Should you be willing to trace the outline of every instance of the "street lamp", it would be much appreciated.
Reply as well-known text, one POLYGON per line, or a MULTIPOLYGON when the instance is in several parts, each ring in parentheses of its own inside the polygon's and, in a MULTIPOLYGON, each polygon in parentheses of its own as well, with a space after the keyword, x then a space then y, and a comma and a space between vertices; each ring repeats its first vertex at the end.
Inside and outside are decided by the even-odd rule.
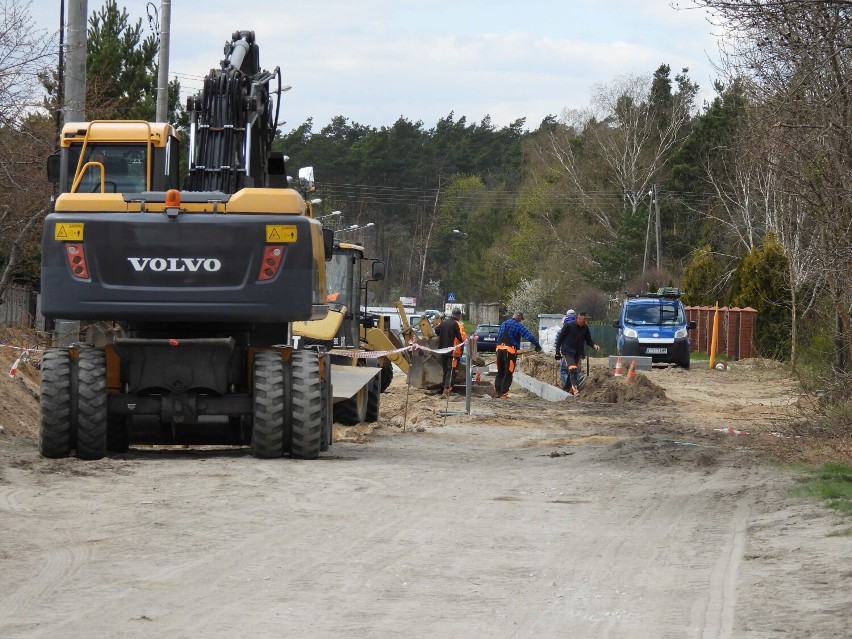
POLYGON ((341 216, 342 212, 338 210, 330 213, 326 215, 321 216, 315 219, 322 221, 321 220, 332 217, 336 216, 341 216))
POLYGON ((349 232, 364 230, 371 227, 375 226, 375 223, 370 222, 362 226, 355 223, 351 226, 341 229, 335 232, 341 234, 349 232))

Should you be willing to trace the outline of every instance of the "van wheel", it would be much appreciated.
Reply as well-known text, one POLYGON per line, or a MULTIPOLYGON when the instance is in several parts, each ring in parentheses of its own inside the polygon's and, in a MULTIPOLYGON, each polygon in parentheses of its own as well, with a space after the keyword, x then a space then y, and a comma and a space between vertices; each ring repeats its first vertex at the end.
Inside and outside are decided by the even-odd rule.
POLYGON ((690 359, 687 357, 685 360, 681 361, 678 365, 682 368, 689 370, 690 368, 690 359))

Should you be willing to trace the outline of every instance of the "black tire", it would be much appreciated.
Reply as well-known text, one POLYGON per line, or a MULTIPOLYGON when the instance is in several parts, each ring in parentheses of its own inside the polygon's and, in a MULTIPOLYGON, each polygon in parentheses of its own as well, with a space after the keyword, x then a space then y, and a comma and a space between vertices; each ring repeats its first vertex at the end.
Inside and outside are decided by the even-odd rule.
POLYGON ((679 365, 680 367, 685 369, 688 370, 690 369, 690 358, 687 357, 684 361, 680 362, 679 365))
POLYGON ((80 349, 78 356, 77 375, 77 424, 76 453, 78 458, 88 460, 102 459, 106 455, 107 437, 107 372, 105 351, 90 347, 80 349))
POLYGON ((331 377, 331 368, 330 355, 323 355, 324 370, 322 386, 322 402, 323 406, 322 419, 322 436, 320 448, 321 452, 328 450, 332 443, 333 427, 333 391, 331 377))
MULTIPOLYGON (((366 421, 368 406, 368 387, 363 387, 353 397, 334 403, 334 421, 347 426, 353 426, 366 421)), ((372 385, 372 381, 368 385, 372 385)))
POLYGON ((52 458, 62 458, 69 456, 72 445, 73 429, 71 390, 72 382, 72 362, 70 352, 66 349, 50 348, 45 351, 41 360, 40 412, 39 449, 41 456, 52 458))
POLYGON ((315 351, 296 350, 291 355, 290 365, 291 383, 290 406, 291 446, 290 454, 295 459, 316 459, 319 455, 322 441, 323 423, 323 408, 322 385, 318 382, 321 376, 318 355, 315 351))
POLYGON ((378 421, 379 417, 381 399, 382 385, 382 375, 380 374, 373 378, 368 387, 367 405, 365 421, 369 423, 374 423, 378 421))
POLYGON ((285 367, 279 351, 263 351, 255 354, 253 372, 253 411, 251 445, 252 455, 257 458, 278 458, 283 455, 285 434, 285 416, 287 405, 285 389, 285 367))
POLYGON ((392 362, 385 358, 382 362, 382 370, 380 378, 380 392, 384 392, 390 385, 393 379, 394 374, 392 362))
POLYGON ((123 416, 108 416, 107 427, 107 441, 106 443, 107 451, 115 453, 126 453, 129 449, 129 427, 127 418, 123 416))

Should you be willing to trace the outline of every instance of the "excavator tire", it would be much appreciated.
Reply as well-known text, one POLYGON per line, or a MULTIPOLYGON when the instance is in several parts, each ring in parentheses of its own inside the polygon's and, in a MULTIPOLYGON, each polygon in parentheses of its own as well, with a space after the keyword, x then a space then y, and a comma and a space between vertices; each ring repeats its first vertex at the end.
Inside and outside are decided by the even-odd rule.
MULTIPOLYGON (((364 387, 358 391, 356 395, 352 397, 334 404, 334 421, 347 426, 353 426, 366 421, 368 402, 368 387, 364 387)), ((372 387, 372 380, 368 386, 372 387)))
POLYGON ((323 391, 322 402, 323 409, 322 414, 322 436, 320 448, 321 453, 327 450, 332 445, 333 422, 333 396, 331 374, 330 355, 323 355, 325 359, 325 372, 323 376, 322 393, 323 391))
POLYGON ((129 449, 128 419, 123 416, 108 416, 107 429, 107 444, 106 442, 107 451, 115 453, 126 453, 129 449))
POLYGON ((51 458, 61 458, 69 456, 72 442, 71 386, 72 372, 72 362, 69 350, 58 348, 50 348, 45 351, 41 362, 40 411, 39 449, 41 456, 51 458))
POLYGON ((308 350, 294 350, 290 358, 291 381, 291 391, 290 395, 291 457, 298 459, 316 459, 319 455, 322 443, 323 424, 323 401, 321 384, 317 383, 320 378, 319 356, 316 352, 308 350))
POLYGON ((284 451, 286 400, 285 391, 285 365, 278 351, 263 351, 255 354, 253 372, 253 412, 251 446, 252 456, 259 458, 280 458, 284 451))
POLYGON ((394 374, 392 361, 386 359, 382 361, 382 370, 380 376, 380 392, 384 392, 390 385, 393 379, 394 374))
POLYGON ((106 357, 104 351, 90 347, 79 350, 77 370, 78 379, 77 390, 77 430, 76 453, 78 458, 88 460, 102 459, 106 455, 107 435, 107 402, 106 357))
POLYGON ((382 388, 383 386, 382 375, 377 375, 370 383, 368 387, 366 413, 364 421, 370 423, 378 422, 379 414, 382 388))

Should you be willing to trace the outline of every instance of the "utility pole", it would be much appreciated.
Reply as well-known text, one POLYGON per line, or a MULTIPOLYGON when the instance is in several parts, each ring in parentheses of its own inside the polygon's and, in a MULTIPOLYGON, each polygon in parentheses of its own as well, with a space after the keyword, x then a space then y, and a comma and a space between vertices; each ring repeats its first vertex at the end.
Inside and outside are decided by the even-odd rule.
POLYGON ((85 121, 86 99, 86 66, 87 44, 87 0, 70 0, 68 15, 66 64, 64 94, 64 123, 85 121))
POLYGON ((169 62, 170 16, 170 0, 161 0, 160 20, 159 49, 158 83, 157 87, 156 118, 157 122, 168 122, 168 84, 169 62))
POLYGON ((661 220, 658 185, 654 184, 653 189, 654 194, 653 199, 655 207, 656 217, 655 226, 656 224, 656 241, 657 263, 657 269, 662 270, 661 235, 661 220))
POLYGON ((65 62, 64 58, 65 36, 65 0, 60 0, 59 52, 58 61, 58 74, 55 121, 56 123, 56 133, 57 147, 60 141, 62 122, 62 118, 64 95, 64 68, 65 62))
POLYGON ((654 195, 653 189, 647 193, 652 198, 649 202, 649 209, 646 230, 645 247, 642 272, 643 274, 648 271, 649 253, 650 229, 653 209, 654 195))

